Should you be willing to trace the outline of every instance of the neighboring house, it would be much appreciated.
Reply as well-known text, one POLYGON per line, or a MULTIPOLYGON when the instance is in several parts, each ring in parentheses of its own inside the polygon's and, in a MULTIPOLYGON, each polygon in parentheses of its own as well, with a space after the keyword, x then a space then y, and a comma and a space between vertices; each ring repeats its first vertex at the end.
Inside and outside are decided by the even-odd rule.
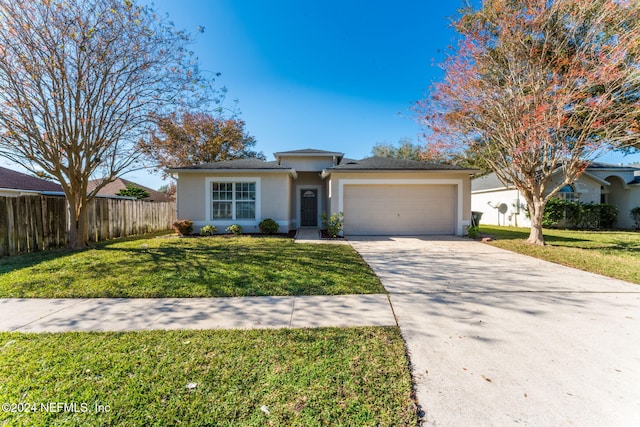
POLYGON ((346 160, 343 153, 311 149, 273 153, 276 161, 264 161, 257 159, 241 159, 168 169, 177 179, 177 200, 178 218, 193 220, 196 231, 204 225, 213 224, 222 233, 229 224, 240 224, 245 232, 256 232, 261 221, 267 218, 275 219, 282 232, 303 227, 322 228, 321 214, 344 213, 344 235, 405 235, 450 234, 462 235, 470 221, 470 176, 477 171, 446 165, 416 161, 374 157, 361 160, 346 160))
MULTIPOLYGON (((125 190, 128 184, 143 189, 149 193, 149 197, 142 199, 142 200, 154 202, 161 202, 170 201, 169 197, 163 193, 157 191, 147 187, 122 178, 116 178, 115 180, 107 184, 98 191, 98 196, 109 197, 117 196, 120 190, 125 190)), ((87 191, 92 191, 102 180, 91 180, 88 184, 87 191)))
POLYGON ((4 196, 15 197, 25 195, 41 194, 42 192, 53 193, 62 193, 62 188, 59 184, 2 167, 0 167, 0 196, 4 196))
MULTIPOLYGON (((633 166, 622 166, 594 162, 590 164, 584 173, 574 182, 563 187, 556 196, 560 198, 587 204, 592 203, 606 203, 618 207, 618 218, 615 227, 632 229, 636 226, 630 216, 630 210, 640 205, 640 168, 633 166)), ((530 226, 530 221, 525 214, 526 202, 519 191, 513 186, 505 186, 494 173, 472 180, 472 210, 482 212, 481 224, 498 225, 530 226)), ((554 174, 550 187, 557 185, 562 179, 562 170, 558 169, 554 174)))

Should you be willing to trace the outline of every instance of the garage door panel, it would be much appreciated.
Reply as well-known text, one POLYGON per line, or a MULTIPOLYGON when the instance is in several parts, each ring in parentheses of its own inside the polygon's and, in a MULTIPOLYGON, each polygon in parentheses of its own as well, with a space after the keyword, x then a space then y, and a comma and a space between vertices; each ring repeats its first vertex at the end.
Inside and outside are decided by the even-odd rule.
POLYGON ((345 185, 344 190, 344 208, 345 220, 344 229, 346 235, 405 235, 428 234, 454 234, 456 212, 455 197, 456 188, 452 185, 345 185))

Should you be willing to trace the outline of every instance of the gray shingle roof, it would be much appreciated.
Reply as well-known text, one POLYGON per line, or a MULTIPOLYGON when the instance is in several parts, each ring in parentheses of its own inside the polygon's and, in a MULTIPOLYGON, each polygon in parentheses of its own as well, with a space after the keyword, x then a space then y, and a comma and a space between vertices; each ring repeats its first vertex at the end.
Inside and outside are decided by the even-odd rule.
POLYGON ((274 153, 277 155, 288 155, 286 154, 292 155, 309 154, 311 155, 316 154, 332 156, 333 155, 342 155, 343 153, 336 152, 316 149, 306 148, 308 149, 303 149, 288 151, 274 153))
POLYGON ((410 160, 379 157, 370 157, 360 160, 353 160, 345 159, 338 165, 327 169, 335 171, 358 170, 439 170, 462 171, 467 171, 468 169, 457 166, 438 163, 410 160))
POLYGON ((56 183, 21 173, 13 170, 0 167, 0 188, 36 191, 48 191, 59 192, 63 191, 61 186, 56 183))
POLYGON ((168 170, 186 170, 191 169, 195 170, 223 169, 274 169, 289 170, 290 168, 281 166, 277 162, 273 161, 269 162, 255 158, 249 158, 245 159, 229 160, 224 161, 194 165, 172 168, 168 170))
POLYGON ((500 188, 505 188, 505 186, 500 180, 495 173, 491 173, 471 180, 471 191, 480 191, 493 189, 500 188))

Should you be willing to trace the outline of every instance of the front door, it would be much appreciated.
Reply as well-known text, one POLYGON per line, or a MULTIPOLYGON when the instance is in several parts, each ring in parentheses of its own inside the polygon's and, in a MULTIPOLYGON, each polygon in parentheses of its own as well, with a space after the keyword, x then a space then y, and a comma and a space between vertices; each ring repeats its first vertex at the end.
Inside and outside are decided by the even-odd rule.
POLYGON ((317 200, 317 195, 318 191, 314 189, 308 189, 306 190, 301 190, 301 226, 317 226, 318 205, 317 200))

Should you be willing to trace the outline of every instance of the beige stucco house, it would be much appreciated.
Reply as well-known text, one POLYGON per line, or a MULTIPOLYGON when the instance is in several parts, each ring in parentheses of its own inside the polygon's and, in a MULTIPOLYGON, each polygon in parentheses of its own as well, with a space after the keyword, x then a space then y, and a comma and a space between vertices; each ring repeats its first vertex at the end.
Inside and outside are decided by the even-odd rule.
MULTIPOLYGON (((615 165, 594 162, 590 164, 584 173, 574 182, 563 187, 556 197, 587 204, 592 203, 605 203, 613 205, 618 208, 617 228, 632 229, 635 225, 630 215, 631 209, 640 206, 640 167, 615 165)), ((525 209, 526 203, 519 191, 512 186, 503 184, 494 173, 486 175, 472 180, 472 210, 482 212, 481 223, 493 225, 508 225, 530 227, 530 221, 527 217, 525 209)), ((556 186, 563 180, 562 171, 559 167, 554 174, 549 189, 556 186)))
POLYGON ((322 228, 321 214, 344 213, 344 235, 390 235, 463 234, 470 222, 471 196, 470 176, 477 171, 446 165, 415 161, 373 157, 360 160, 346 159, 343 153, 311 149, 298 150, 274 153, 275 160, 243 159, 176 168, 168 170, 177 180, 177 209, 179 218, 193 220, 195 232, 203 226, 212 224, 222 233, 230 224, 240 224, 245 232, 259 232, 258 223, 269 217, 278 223, 282 232, 304 227, 322 228))

